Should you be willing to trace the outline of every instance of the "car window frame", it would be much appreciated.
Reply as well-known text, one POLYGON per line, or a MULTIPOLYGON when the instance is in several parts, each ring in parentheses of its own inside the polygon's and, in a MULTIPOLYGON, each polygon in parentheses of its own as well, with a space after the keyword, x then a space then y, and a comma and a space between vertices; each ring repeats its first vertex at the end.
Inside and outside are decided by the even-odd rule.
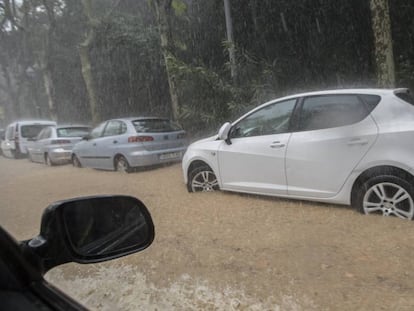
POLYGON ((256 109, 254 109, 231 125, 232 126, 228 135, 230 139, 241 139, 245 138, 258 137, 272 135, 276 135, 288 133, 291 133, 295 127, 296 118, 297 110, 298 112, 298 107, 301 97, 295 97, 291 98, 287 98, 270 102, 264 105, 260 106, 256 109), (256 113, 273 105, 282 104, 282 103, 291 101, 295 101, 288 123, 287 130, 279 133, 274 133, 257 135, 241 137, 233 137, 234 130, 239 123, 243 121, 247 118, 256 113))
POLYGON ((315 94, 301 97, 301 98, 297 106, 297 114, 296 116, 294 132, 304 132, 315 131, 326 130, 344 127, 351 126, 360 122, 361 122, 367 118, 379 103, 382 99, 381 98, 375 106, 371 110, 367 105, 367 103, 360 97, 363 95, 377 95, 375 94, 370 94, 348 93, 339 93, 337 94, 333 93, 331 94, 315 94), (303 107, 306 99, 314 97, 326 97, 328 96, 354 96, 362 106, 367 113, 364 118, 358 121, 349 124, 332 127, 327 127, 315 129, 303 129, 301 125, 301 119, 303 111, 303 107))
POLYGON ((127 126, 124 121, 120 120, 109 120, 105 126, 102 132, 101 138, 102 137, 108 137, 122 135, 126 133, 127 131, 127 126), (114 123, 118 123, 119 131, 120 132, 116 134, 106 135, 105 134, 105 133, 108 127, 111 122, 114 123))
POLYGON ((105 121, 101 123, 92 129, 91 130, 89 135, 90 137, 90 139, 95 139, 103 137, 103 134, 106 127, 109 121, 105 121), (99 135, 95 137, 94 135, 93 137, 93 132, 94 130, 100 128, 98 127, 102 126, 102 130, 100 131, 99 135))

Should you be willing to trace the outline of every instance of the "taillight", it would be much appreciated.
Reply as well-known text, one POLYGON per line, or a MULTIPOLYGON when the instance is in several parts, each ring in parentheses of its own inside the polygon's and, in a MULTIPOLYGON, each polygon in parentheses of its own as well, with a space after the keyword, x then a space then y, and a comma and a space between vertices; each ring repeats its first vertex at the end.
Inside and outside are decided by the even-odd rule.
POLYGON ((143 142, 149 142, 154 140, 155 139, 151 136, 132 136, 128 138, 128 143, 143 142))
POLYGON ((59 139, 57 140, 52 140, 51 143, 52 145, 69 144, 72 142, 70 140, 59 139))

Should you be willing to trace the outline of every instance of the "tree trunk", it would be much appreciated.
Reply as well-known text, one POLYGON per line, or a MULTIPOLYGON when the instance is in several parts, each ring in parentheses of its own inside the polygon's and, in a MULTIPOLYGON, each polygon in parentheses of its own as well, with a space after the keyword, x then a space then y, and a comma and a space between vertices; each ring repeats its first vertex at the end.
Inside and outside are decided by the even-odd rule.
MULTIPOLYGON (((59 120, 58 119, 57 113, 54 100, 54 85, 50 70, 46 69, 43 68, 43 65, 42 67, 42 71, 44 86, 48 101, 49 113, 51 119, 55 121, 59 120)), ((36 107, 37 109, 37 105, 35 105, 36 107)), ((47 69, 47 64, 46 67, 47 69)))
POLYGON ((6 119, 11 120, 13 120, 19 117, 20 117, 20 105, 19 98, 16 91, 14 86, 11 80, 10 74, 7 67, 3 62, 3 59, 0 65, 2 69, 4 79, 5 79, 6 83, 6 87, 3 91, 8 95, 9 99, 5 101, 5 106, 4 104, 6 119))
POLYGON ((236 70, 235 49, 234 41, 233 36, 233 30, 231 13, 230 0, 224 0, 225 16, 226 21, 227 39, 229 55, 231 73, 231 77, 232 79, 236 79, 236 74, 237 76, 236 70))
POLYGON ((84 15, 87 19, 88 28, 86 36, 84 41, 78 47, 81 64, 82 75, 85 83, 86 89, 88 96, 91 116, 93 124, 97 124, 101 121, 101 117, 100 113, 98 109, 98 102, 96 89, 93 75, 91 62, 89 53, 91 45, 95 36, 94 24, 96 23, 92 16, 91 0, 82 0, 83 11, 84 15))
POLYGON ((55 121, 58 121, 57 110, 55 104, 55 95, 54 90, 53 75, 51 69, 51 57, 54 53, 54 38, 56 27, 56 23, 54 11, 54 1, 43 0, 42 3, 46 10, 48 18, 49 23, 47 32, 44 39, 45 43, 44 46, 44 51, 40 57, 40 61, 44 84, 45 92, 47 96, 49 111, 50 118, 55 121))
POLYGON ((393 53, 393 48, 389 10, 388 0, 370 0, 370 4, 372 19, 372 26, 375 43, 375 55, 377 75, 377 83, 379 87, 388 87, 392 88, 395 87, 395 69, 393 53))
POLYGON ((171 116, 173 120, 178 120, 180 112, 178 99, 178 95, 177 86, 173 75, 171 72, 171 59, 173 56, 172 49, 173 51, 173 42, 171 34, 170 20, 172 12, 172 0, 154 0, 160 37, 161 47, 162 52, 165 64, 169 87, 169 91, 171 100, 171 116))

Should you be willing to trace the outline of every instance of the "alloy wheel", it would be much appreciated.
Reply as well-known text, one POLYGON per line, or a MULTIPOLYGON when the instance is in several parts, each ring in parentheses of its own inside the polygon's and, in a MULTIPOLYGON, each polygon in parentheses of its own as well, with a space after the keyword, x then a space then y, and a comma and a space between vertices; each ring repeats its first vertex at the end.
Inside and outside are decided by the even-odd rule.
POLYGON ((204 170, 199 172, 192 178, 191 184, 191 188, 193 192, 201 191, 202 192, 209 192, 217 190, 219 188, 217 179, 215 175, 212 171, 204 170))
POLYGON ((414 215, 414 204, 411 195, 402 186, 389 182, 376 183, 368 189, 363 198, 363 210, 365 214, 370 214, 374 213, 381 214, 384 216, 389 216, 393 215, 403 219, 412 219, 414 215))

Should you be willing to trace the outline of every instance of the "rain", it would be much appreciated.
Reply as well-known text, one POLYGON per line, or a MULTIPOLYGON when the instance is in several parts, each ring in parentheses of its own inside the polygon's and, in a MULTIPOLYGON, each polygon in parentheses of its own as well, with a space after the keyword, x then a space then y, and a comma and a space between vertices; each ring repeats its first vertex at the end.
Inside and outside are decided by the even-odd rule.
MULTIPOLYGON (((233 121, 263 103, 292 94, 323 90, 373 88, 406 88, 414 91, 414 2, 406 0, 118 0, 0 0, 0 132, 17 120, 50 120, 62 124, 81 124, 92 128, 109 119, 135 117, 157 117, 171 120, 186 132, 188 143, 216 134, 222 124, 233 121)), ((45 278, 92 310, 371 310, 376 308, 410 310, 414 308, 412 251, 413 233, 412 225, 395 218, 364 217, 347 207, 217 191, 211 194, 187 194, 180 163, 137 169, 131 174, 120 174, 99 170, 74 168, 71 164, 52 167, 0 157, 0 197, 5 205, 0 205, 0 224, 19 239, 27 239, 38 234, 42 210, 54 201, 76 196, 117 193, 135 196, 144 201, 154 218, 156 238, 148 250, 108 263, 83 267, 73 263, 54 268, 45 278)), ((401 119, 402 128, 412 119, 401 119)), ((343 120, 338 116, 331 123, 343 120)))

